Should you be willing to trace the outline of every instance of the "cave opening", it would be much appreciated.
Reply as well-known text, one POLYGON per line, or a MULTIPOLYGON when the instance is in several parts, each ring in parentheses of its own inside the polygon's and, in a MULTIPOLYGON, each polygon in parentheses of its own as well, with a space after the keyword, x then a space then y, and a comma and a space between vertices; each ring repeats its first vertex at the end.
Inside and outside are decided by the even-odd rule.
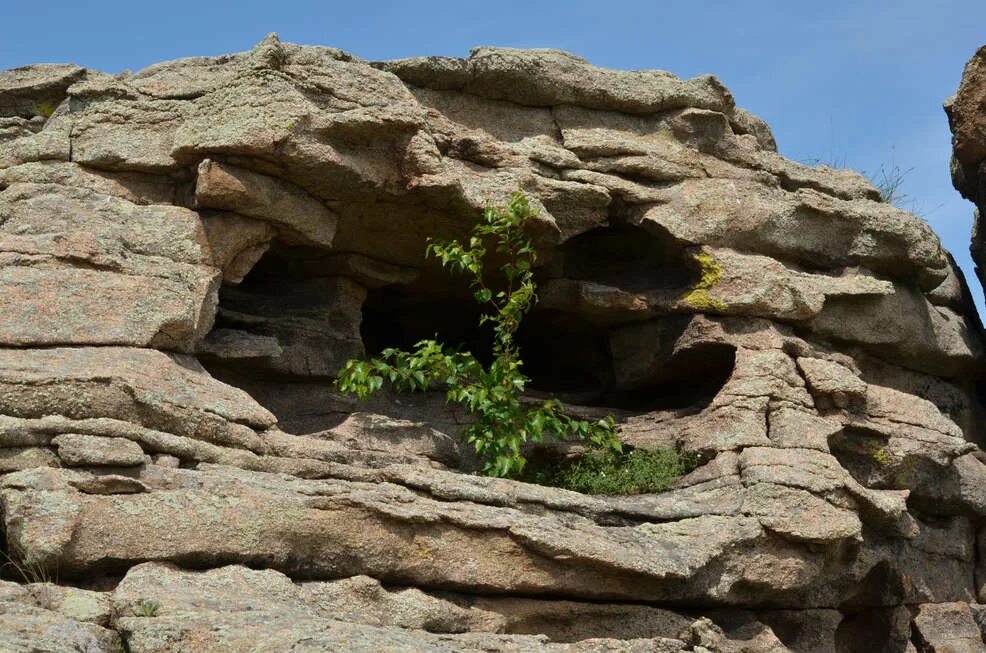
MULTIPOLYGON (((434 261, 410 274, 395 272, 395 266, 361 256, 275 242, 239 283, 222 285, 215 326, 198 351, 201 362, 216 378, 243 389, 277 415, 283 429, 303 434, 332 427, 354 408, 332 393, 332 379, 349 358, 377 355, 386 348, 409 349, 424 338, 472 352, 483 365, 492 360, 492 327, 479 323, 483 307, 474 301, 465 278, 446 273, 434 261)), ((607 408, 632 413, 672 409, 702 409, 733 373, 734 349, 716 342, 676 347, 689 316, 658 315, 629 321, 584 314, 577 307, 535 306, 522 322, 516 337, 531 397, 555 397, 570 405, 607 408)), ((634 226, 618 225, 589 231, 548 252, 537 274, 538 284, 555 279, 574 279, 637 292, 676 292, 694 281, 696 272, 687 251, 634 226)), ((382 400, 374 403, 371 410, 388 411, 382 400)))
POLYGON ((446 294, 419 294, 402 287, 385 287, 369 292, 363 306, 360 327, 361 338, 367 354, 371 356, 379 355, 384 349, 393 348, 408 350, 421 340, 433 339, 449 347, 471 352, 484 364, 491 363, 493 336, 491 324, 479 325, 481 314, 480 306, 471 300, 466 293, 446 294))
POLYGON ((693 286, 701 276, 687 250, 668 235, 659 236, 643 228, 620 223, 593 229, 572 238, 560 246, 556 255, 552 256, 547 269, 550 275, 581 281, 587 281, 632 292, 682 291, 693 286))
POLYGON ((239 284, 221 286, 215 326, 202 345, 201 357, 210 361, 223 361, 245 373, 261 374, 266 377, 331 379, 346 360, 361 355, 363 351, 359 330, 362 305, 366 295, 364 285, 345 273, 338 259, 313 248, 288 246, 275 242, 239 284))
MULTIPOLYGON (((640 339, 639 347, 652 346, 654 362, 647 371, 640 374, 623 373, 613 353, 613 336, 623 326, 595 322, 577 314, 535 308, 525 318, 516 336, 524 373, 529 377, 528 394, 540 397, 553 397, 574 405, 610 408, 633 412, 704 407, 716 395, 732 374, 735 363, 735 348, 719 343, 705 343, 675 351, 672 345, 687 321, 677 316, 653 321, 651 325, 659 325, 660 337, 651 341, 640 339)), ((376 354, 389 347, 408 349, 421 339, 433 338, 446 345, 471 352, 485 365, 492 359, 492 332, 488 325, 479 326, 479 306, 461 298, 436 299, 431 297, 417 301, 400 287, 369 292, 364 308, 361 331, 368 354, 376 354)))

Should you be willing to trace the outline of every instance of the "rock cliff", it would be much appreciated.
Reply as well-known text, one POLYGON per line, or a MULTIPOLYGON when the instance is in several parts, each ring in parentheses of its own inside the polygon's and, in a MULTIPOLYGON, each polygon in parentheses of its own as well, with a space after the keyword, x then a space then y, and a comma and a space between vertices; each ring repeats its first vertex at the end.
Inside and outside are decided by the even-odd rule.
POLYGON ((958 91, 945 102, 945 109, 953 135, 953 153, 951 168, 953 184, 963 197, 977 205, 971 251, 972 256, 977 265, 976 273, 986 285, 986 232, 982 221, 986 208, 986 46, 983 46, 966 64, 958 91))
MULTIPOLYGON (((767 124, 740 108, 717 78, 600 69, 563 51, 478 48, 466 59, 427 57, 372 63, 331 48, 285 44, 271 36, 248 53, 180 60, 117 76, 68 65, 40 65, 0 72, 0 492, 9 580, 0 586, 0 648, 16 651, 409 651, 982 651, 986 604, 986 487, 982 331, 962 276, 925 221, 885 203, 865 177, 847 170, 805 166, 780 157, 767 124), (476 462, 458 442, 464 419, 438 392, 355 401, 334 391, 332 378, 345 359, 433 336, 482 349, 467 288, 423 256, 426 238, 464 236, 489 202, 502 202, 520 187, 536 204, 539 302, 519 336, 535 394, 559 397, 578 415, 615 415, 622 441, 635 448, 674 447, 696 454, 702 464, 662 494, 603 497, 471 474, 476 462)), ((986 156, 982 90, 973 63, 952 110, 960 188, 975 196, 972 171, 986 156)))

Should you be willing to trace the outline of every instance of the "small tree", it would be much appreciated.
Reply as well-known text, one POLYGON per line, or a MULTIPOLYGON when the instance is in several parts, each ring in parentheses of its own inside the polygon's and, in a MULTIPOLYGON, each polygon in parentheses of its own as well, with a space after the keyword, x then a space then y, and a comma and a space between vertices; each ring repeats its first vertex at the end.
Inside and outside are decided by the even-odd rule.
POLYGON ((467 246, 459 241, 429 241, 425 255, 437 257, 444 267, 469 276, 474 299, 488 310, 480 317, 480 324, 492 323, 493 329, 493 359, 489 366, 483 366, 472 353, 449 349, 434 340, 422 340, 410 351, 385 349, 379 358, 348 361, 338 375, 335 386, 364 400, 388 381, 397 391, 423 391, 435 385, 445 385, 448 400, 462 405, 475 419, 464 431, 462 438, 472 445, 484 462, 483 473, 490 476, 515 477, 523 471, 526 463, 521 447, 527 442, 542 442, 549 438, 572 438, 587 441, 595 448, 617 453, 623 451, 611 417, 589 422, 563 414, 557 400, 547 400, 534 407, 524 406, 520 398, 530 379, 521 372, 523 364, 514 338, 523 318, 537 301, 532 269, 537 257, 532 242, 523 230, 524 223, 537 215, 522 192, 516 192, 506 207, 487 207, 481 222, 475 226, 467 246), (508 259, 499 269, 503 277, 503 286, 489 287, 484 280, 485 241, 495 241, 496 252, 508 259))

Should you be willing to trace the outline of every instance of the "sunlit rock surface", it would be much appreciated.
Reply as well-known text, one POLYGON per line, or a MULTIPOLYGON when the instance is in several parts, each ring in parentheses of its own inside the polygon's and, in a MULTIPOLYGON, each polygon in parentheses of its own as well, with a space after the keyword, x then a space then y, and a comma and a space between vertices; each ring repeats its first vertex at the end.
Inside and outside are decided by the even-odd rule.
MULTIPOLYGON (((891 205, 857 172, 800 165, 779 155, 767 124, 742 109, 716 77, 605 70, 560 51, 478 48, 466 59, 431 57, 372 63, 332 48, 282 44, 272 35, 249 53, 168 62, 118 77, 73 66, 32 66, 0 73, 0 485, 5 551, 20 567, 0 589, 0 647, 14 651, 451 651, 979 651, 986 598, 986 475, 982 397, 983 337, 962 276, 924 220, 891 205), (476 457, 457 442, 465 420, 438 392, 357 402, 332 390, 332 377, 346 359, 433 336, 483 352, 468 287, 423 257, 426 239, 466 235, 488 203, 503 202, 519 188, 540 211, 531 229, 539 248, 538 305, 519 334, 533 393, 558 396, 578 415, 615 415, 623 441, 634 448, 673 447, 696 454, 702 464, 662 494, 604 497, 474 475, 476 457)), ((986 146, 981 65, 975 58, 950 109, 956 136, 957 186, 975 200, 986 146)))

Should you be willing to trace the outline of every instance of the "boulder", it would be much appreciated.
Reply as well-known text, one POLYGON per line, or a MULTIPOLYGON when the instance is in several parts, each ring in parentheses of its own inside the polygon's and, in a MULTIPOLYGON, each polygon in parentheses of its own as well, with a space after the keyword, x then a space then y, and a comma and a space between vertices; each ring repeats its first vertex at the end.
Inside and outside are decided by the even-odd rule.
POLYGON ((986 649, 982 634, 968 605, 961 603, 924 605, 918 607, 913 623, 917 641, 929 652, 983 653, 986 649))
POLYGON ((5 218, 0 233, 0 307, 0 337, 7 346, 100 345, 148 346, 187 352, 211 329, 216 305, 217 278, 199 216, 193 212, 176 206, 134 204, 124 199, 72 186, 15 182, 0 193, 0 214, 5 218))

